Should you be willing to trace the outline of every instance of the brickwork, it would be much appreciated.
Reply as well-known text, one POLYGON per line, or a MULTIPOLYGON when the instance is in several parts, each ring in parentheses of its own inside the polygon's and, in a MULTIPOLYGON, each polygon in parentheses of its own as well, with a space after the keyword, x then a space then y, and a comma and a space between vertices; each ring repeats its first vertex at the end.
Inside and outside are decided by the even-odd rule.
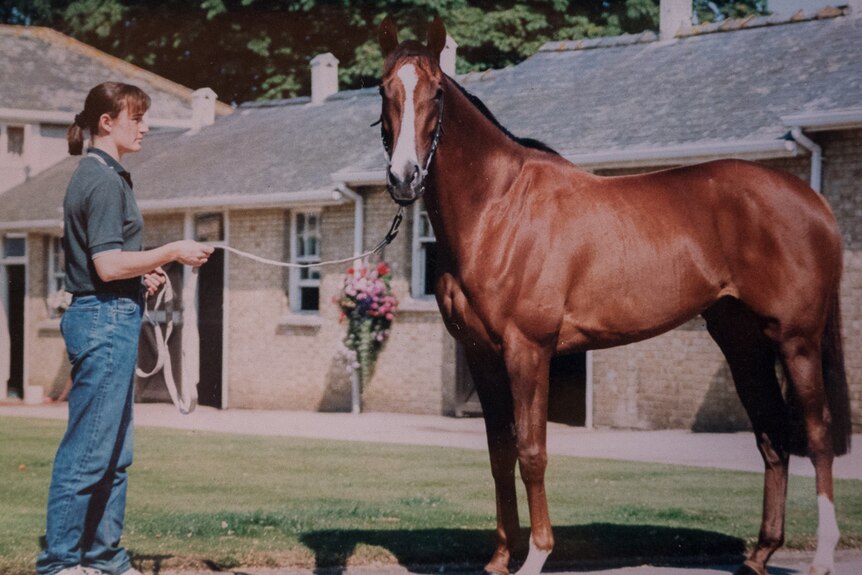
POLYGON ((63 340, 59 330, 59 318, 53 318, 46 300, 48 296, 48 269, 50 236, 31 234, 27 236, 28 248, 28 288, 26 300, 26 315, 30 328, 26 331, 27 343, 25 349, 26 385, 41 386, 45 397, 57 397, 63 388, 70 369, 63 340))
MULTIPOLYGON (((345 328, 332 301, 340 291, 345 266, 322 269, 320 312, 301 316, 290 312, 287 271, 227 254, 225 294, 228 406, 236 408, 272 408, 345 411, 350 409, 350 382, 338 355, 345 328)), ((701 318, 663 335, 631 346, 593 352, 594 425, 615 427, 735 430, 748 428, 747 419, 737 398, 723 357, 704 329, 701 318)), ((433 306, 410 299, 412 209, 407 209, 399 236, 383 255, 395 272, 394 290, 402 303, 391 337, 362 396, 364 410, 421 413, 454 413, 456 347, 433 306)), ((813 134, 824 150, 823 191, 839 219, 846 246, 842 298, 846 360, 856 432, 862 428, 862 277, 862 130, 850 132, 813 134)), ((47 394, 56 393, 69 371, 61 338, 45 304, 48 244, 46 236, 29 235, 28 339, 28 385, 42 385, 47 394)), ((233 211, 228 214, 229 243, 234 247, 277 260, 288 259, 290 211, 282 209, 233 211)), ((322 208, 322 259, 348 258, 353 252, 354 203, 322 208)), ((364 250, 377 244, 387 231, 396 208, 382 187, 361 190, 365 199, 364 250)), ((146 217, 145 244, 149 247, 184 237, 181 213, 146 217)), ((810 158, 806 156, 763 162, 808 179, 810 158)))

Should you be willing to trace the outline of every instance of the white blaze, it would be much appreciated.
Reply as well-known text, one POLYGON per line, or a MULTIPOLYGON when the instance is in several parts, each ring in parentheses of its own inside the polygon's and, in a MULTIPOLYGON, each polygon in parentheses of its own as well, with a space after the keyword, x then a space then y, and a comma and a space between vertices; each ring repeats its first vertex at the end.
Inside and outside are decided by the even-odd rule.
POLYGON ((418 78, 415 68, 412 64, 405 64, 399 69, 397 76, 403 84, 405 99, 403 103, 399 135, 394 147, 390 163, 393 174, 401 179, 412 171, 413 167, 419 164, 417 156, 416 145, 414 94, 418 82, 418 78))

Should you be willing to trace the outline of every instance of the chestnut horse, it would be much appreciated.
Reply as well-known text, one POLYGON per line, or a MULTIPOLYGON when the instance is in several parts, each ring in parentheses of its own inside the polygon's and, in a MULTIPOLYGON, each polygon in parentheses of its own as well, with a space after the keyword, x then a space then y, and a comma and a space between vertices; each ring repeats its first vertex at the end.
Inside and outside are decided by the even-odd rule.
POLYGON ((380 26, 379 39, 385 59, 381 83, 383 145, 389 157, 387 190, 401 206, 423 197, 437 240, 440 266, 435 295, 448 330, 464 345, 483 409, 497 502, 496 550, 484 570, 506 575, 519 527, 514 469, 517 461, 528 499, 531 529, 529 553, 518 574, 539 574, 554 544, 545 492, 546 432, 550 360, 552 356, 631 343, 665 332, 700 314, 727 359, 739 396, 750 418, 765 467, 763 518, 758 542, 737 573, 765 575, 768 557, 783 543, 788 462, 790 453, 808 454, 815 466, 819 516, 817 550, 810 573, 830 573, 839 536, 833 505, 832 459, 849 449, 850 413, 840 334, 839 292, 843 247, 835 219, 823 198, 794 176, 743 161, 721 161, 633 176, 600 177, 579 169, 539 142, 515 137, 498 124, 484 105, 441 71, 438 59, 447 37, 439 18, 430 27, 427 45, 414 41, 398 42, 395 24, 389 17, 380 26), (782 366, 788 382, 785 394, 776 376, 776 361, 782 366))

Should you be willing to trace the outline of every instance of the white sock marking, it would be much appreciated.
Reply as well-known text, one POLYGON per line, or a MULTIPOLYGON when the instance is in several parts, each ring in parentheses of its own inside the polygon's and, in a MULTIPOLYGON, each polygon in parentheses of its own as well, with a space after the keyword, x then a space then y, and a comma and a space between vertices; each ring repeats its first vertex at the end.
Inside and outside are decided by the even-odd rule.
POLYGON ((529 552, 526 560, 522 566, 515 575, 540 575, 543 566, 551 552, 549 551, 544 551, 537 548, 534 543, 531 536, 530 543, 529 552))
POLYGON ((397 71, 397 76, 401 81, 404 88, 405 98, 402 109, 402 115, 399 135, 394 147, 391 162, 391 168, 394 175, 401 179, 418 163, 416 148, 415 115, 414 93, 418 82, 418 76, 414 66, 410 64, 405 64, 397 71))
POLYGON ((818 495, 818 515, 817 548, 812 566, 828 569, 829 572, 834 571, 834 550, 840 538, 840 534, 837 523, 834 506, 826 495, 818 495))

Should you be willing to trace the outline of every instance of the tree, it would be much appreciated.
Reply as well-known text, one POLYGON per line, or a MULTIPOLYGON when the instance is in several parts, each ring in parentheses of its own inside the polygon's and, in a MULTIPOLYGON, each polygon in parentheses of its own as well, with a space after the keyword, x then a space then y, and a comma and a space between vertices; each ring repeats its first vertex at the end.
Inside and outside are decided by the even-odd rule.
MULTIPOLYGON (((457 72, 508 66, 524 60, 546 41, 587 38, 657 29, 659 0, 542 0, 526 3, 503 0, 405 0, 390 2, 379 0, 89 0, 0 0, 0 20, 7 23, 51 26, 78 39, 192 88, 210 86, 222 100, 238 103, 250 100, 280 98, 309 93, 308 62, 317 54, 330 51, 340 60, 340 81, 345 88, 370 86, 377 82, 381 61, 375 29, 386 14, 394 14, 406 37, 422 34, 432 15, 440 15, 459 45, 457 72)), ((695 13, 701 21, 765 12, 765 0, 694 0, 695 13)))

